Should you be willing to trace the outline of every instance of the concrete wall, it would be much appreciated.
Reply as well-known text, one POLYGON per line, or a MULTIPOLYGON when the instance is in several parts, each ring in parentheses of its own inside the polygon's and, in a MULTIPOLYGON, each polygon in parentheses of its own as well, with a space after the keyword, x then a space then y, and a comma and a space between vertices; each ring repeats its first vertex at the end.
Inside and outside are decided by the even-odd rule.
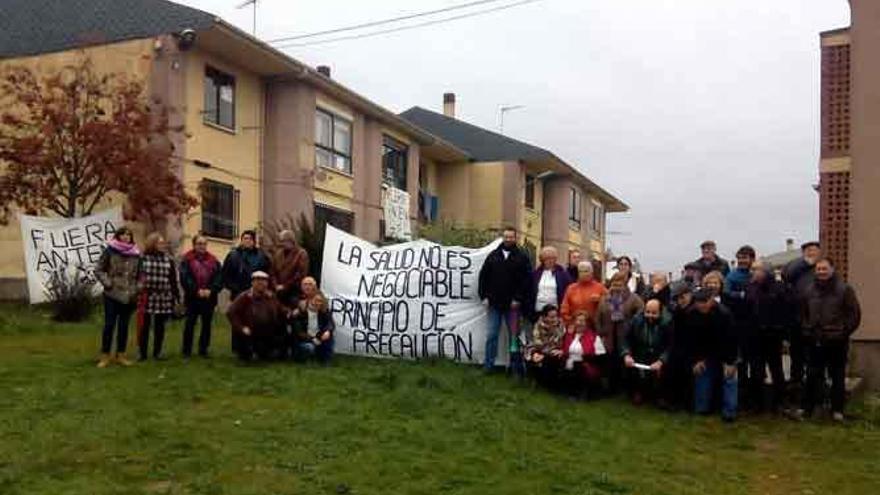
POLYGON ((472 221, 471 186, 471 163, 463 162, 438 165, 436 192, 439 198, 439 217, 441 221, 462 223, 466 224, 472 221))
POLYGON ((505 221, 503 197, 505 192, 504 188, 505 180, 505 162, 474 163, 470 167, 470 194, 469 208, 463 217, 473 226, 481 228, 500 228, 505 221))
POLYGON ((267 93, 267 132, 265 147, 266 200, 264 206, 264 217, 269 221, 291 215, 298 217, 302 213, 312 220, 315 203, 351 213, 354 218, 354 234, 368 240, 377 241, 381 238, 380 222, 383 218, 382 155, 383 137, 387 135, 408 146, 407 190, 411 197, 410 211, 412 220, 417 221, 420 148, 410 137, 390 129, 377 120, 298 81, 278 81, 269 83, 267 93), (352 122, 351 174, 315 165, 315 120, 317 108, 321 108, 352 122))
POLYGON ((859 357, 853 364, 854 370, 865 377, 872 388, 880 387, 880 307, 871 303, 873 298, 880 291, 880 230, 877 226, 878 213, 880 209, 880 197, 877 193, 880 188, 880 142, 877 138, 880 134, 880 61, 877 57, 877 51, 880 46, 880 2, 873 0, 851 0, 852 18, 851 38, 852 96, 851 104, 852 114, 851 149, 852 159, 851 222, 849 254, 850 270, 849 278, 856 290, 862 303, 863 317, 861 328, 854 336, 854 355, 859 357))
POLYGON ((544 246, 543 235, 543 212, 544 208, 543 201, 543 182, 536 179, 534 195, 534 208, 527 208, 524 203, 524 197, 523 199, 520 228, 523 233, 524 240, 528 241, 534 245, 539 249, 544 246))
MULTIPOLYGON (((245 70, 240 66, 219 56, 196 49, 186 53, 185 69, 186 73, 186 165, 184 180, 188 188, 194 193, 202 180, 209 179, 231 185, 239 192, 239 231, 258 227, 262 219, 261 211, 262 197, 260 183, 262 179, 261 156, 264 98, 263 84, 258 75, 245 70), (235 129, 228 130, 203 122, 204 73, 207 66, 235 76, 235 129), (210 164, 210 169, 195 165, 196 160, 210 164)), ((190 237, 201 230, 202 221, 200 208, 189 216, 186 223, 184 237, 186 249, 190 237)), ((223 256, 238 240, 210 239, 209 249, 216 254, 223 256)))
POLYGON ((315 155, 314 146, 315 124, 314 110, 316 103, 316 94, 309 86, 274 82, 267 84, 266 95, 266 131, 264 145, 264 191, 263 218, 267 223, 283 219, 288 216, 298 219, 303 212, 310 221, 314 218, 312 204, 315 194, 313 188, 315 155))

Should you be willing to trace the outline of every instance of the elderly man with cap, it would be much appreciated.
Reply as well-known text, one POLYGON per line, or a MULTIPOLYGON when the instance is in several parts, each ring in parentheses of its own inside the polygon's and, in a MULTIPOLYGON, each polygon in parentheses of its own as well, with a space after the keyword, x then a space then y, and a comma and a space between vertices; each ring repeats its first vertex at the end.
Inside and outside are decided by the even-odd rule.
POLYGON ((734 421, 737 413, 738 397, 737 340, 733 331, 730 312, 715 301, 711 292, 700 288, 693 295, 693 306, 684 316, 681 327, 676 329, 676 345, 681 345, 685 361, 690 368, 694 379, 694 409, 699 414, 709 414, 715 395, 719 392, 717 383, 721 383, 722 418, 726 421, 734 421))
POLYGON ((788 334, 790 365, 790 383, 793 388, 793 402, 800 403, 798 395, 803 384, 806 374, 807 349, 803 336, 803 329, 804 323, 800 317, 803 311, 807 290, 813 283, 815 279, 815 265, 823 255, 820 243, 815 241, 805 242, 801 247, 802 257, 792 261, 783 269, 782 274, 783 279, 791 294, 794 316, 788 334))
POLYGON ((714 240, 705 240, 700 246, 702 254, 700 258, 689 264, 700 269, 700 279, 707 274, 714 271, 720 272, 725 278, 730 270, 729 262, 717 255, 717 246, 714 240))
POLYGON ((236 343, 236 351, 240 359, 248 361, 256 354, 258 358, 263 360, 271 358, 279 346, 284 324, 284 309, 275 296, 269 289, 269 275, 262 271, 257 271, 252 274, 252 287, 237 297, 226 312, 231 325, 233 337, 236 343))

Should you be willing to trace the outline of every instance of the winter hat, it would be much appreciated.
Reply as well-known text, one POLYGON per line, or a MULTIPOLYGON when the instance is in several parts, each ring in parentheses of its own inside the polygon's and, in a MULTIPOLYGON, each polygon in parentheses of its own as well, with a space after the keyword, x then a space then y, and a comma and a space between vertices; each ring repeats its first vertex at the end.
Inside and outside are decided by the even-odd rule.
POLYGON ((693 297, 695 302, 706 302, 712 299, 713 296, 711 291, 705 288, 700 287, 694 292, 693 297))
POLYGON ((673 299, 677 298, 683 294, 691 292, 691 287, 687 282, 683 281, 676 281, 671 285, 670 292, 673 299))

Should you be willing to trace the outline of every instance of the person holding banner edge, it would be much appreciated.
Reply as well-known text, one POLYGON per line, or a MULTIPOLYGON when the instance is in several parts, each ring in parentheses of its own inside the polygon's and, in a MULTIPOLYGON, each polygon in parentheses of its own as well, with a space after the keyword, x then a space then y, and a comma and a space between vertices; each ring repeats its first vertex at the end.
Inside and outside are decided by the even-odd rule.
POLYGON ((103 286, 104 324, 102 333, 101 356, 97 366, 104 369, 114 361, 124 366, 129 366, 133 364, 125 355, 128 338, 128 329, 131 316, 134 311, 138 288, 137 274, 140 256, 140 252, 135 244, 132 230, 127 227, 120 227, 116 231, 113 238, 108 242, 94 270, 95 276, 103 286), (110 356, 114 330, 116 330, 116 352, 112 360, 110 356))
POLYGON ((488 255, 479 273, 478 295, 488 309, 489 325, 485 348, 484 367, 485 372, 492 372, 497 355, 499 334, 503 320, 506 324, 512 341, 518 336, 522 304, 529 302, 532 279, 531 263, 528 256, 517 244, 517 230, 512 227, 506 227, 503 232, 503 242, 488 255))

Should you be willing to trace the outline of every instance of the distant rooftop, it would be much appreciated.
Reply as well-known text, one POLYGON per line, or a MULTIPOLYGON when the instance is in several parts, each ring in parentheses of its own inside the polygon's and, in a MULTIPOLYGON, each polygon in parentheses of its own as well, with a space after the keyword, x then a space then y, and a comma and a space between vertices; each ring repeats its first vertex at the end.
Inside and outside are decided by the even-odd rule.
POLYGON ((445 115, 416 106, 401 113, 401 117, 465 151, 476 161, 553 161, 563 164, 597 190, 610 207, 610 211, 626 211, 630 208, 620 200, 600 187, 550 151, 445 115))

